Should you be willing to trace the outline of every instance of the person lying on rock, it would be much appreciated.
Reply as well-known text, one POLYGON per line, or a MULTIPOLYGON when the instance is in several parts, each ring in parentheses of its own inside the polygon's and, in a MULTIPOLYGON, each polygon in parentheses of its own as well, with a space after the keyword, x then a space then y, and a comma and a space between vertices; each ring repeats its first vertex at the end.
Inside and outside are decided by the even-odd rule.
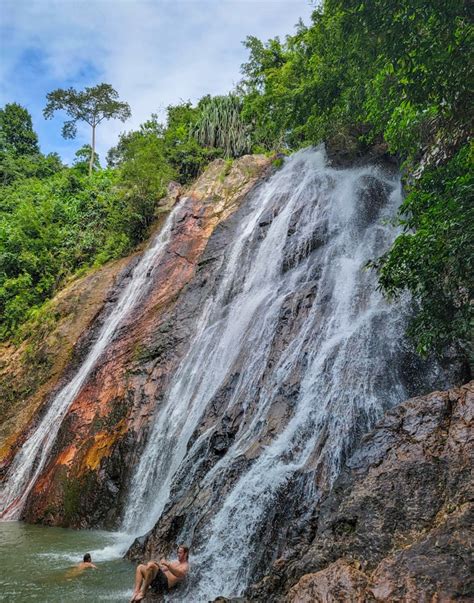
POLYGON ((139 601, 144 598, 149 586, 153 592, 161 594, 167 592, 178 584, 183 581, 189 571, 189 565, 188 561, 189 551, 188 547, 180 545, 177 550, 177 561, 169 561, 163 558, 158 562, 153 560, 146 564, 140 564, 137 568, 135 578, 135 586, 131 602, 139 601))

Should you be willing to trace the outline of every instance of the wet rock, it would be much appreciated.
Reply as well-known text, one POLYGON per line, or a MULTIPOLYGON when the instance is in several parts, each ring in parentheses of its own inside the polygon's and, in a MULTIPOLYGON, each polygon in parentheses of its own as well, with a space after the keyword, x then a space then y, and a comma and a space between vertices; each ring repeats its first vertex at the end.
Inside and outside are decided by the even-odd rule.
POLYGON ((39 323, 30 326, 33 335, 18 346, 9 343, 0 345, 0 466, 6 470, 13 454, 23 442, 31 427, 46 409, 45 403, 61 385, 84 355, 84 342, 92 340, 97 327, 113 303, 117 290, 121 288, 135 260, 135 255, 111 263, 67 285, 49 304, 47 313, 39 323))
POLYGON ((473 520, 474 400, 474 381, 464 387, 411 399, 389 411, 373 431, 364 437, 331 491, 314 509, 315 534, 291 551, 286 550, 286 560, 246 592, 250 600, 270 602, 284 600, 292 603, 307 601, 431 601, 472 600, 474 593, 471 562, 473 549, 470 528, 473 520))
POLYGON ((473 508, 471 504, 467 504, 457 510, 438 527, 429 532, 426 538, 422 538, 412 545, 397 551, 383 560, 371 575, 371 581, 368 591, 378 601, 412 601, 429 602, 437 599, 441 601, 472 601, 474 594, 474 584, 472 568, 472 527, 474 520, 473 508))
POLYGON ((388 186, 373 176, 366 176, 360 180, 361 187, 359 191, 356 224, 360 229, 364 229, 367 225, 381 219, 380 212, 382 211, 388 192, 388 186))
POLYGON ((362 125, 349 127, 346 131, 340 132, 328 140, 325 145, 328 157, 331 165, 337 168, 344 168, 374 164, 380 165, 387 170, 393 170, 398 169, 399 165, 398 159, 389 153, 387 144, 381 141, 369 146, 361 142, 361 138, 366 132, 366 126, 362 125))
POLYGON ((182 187, 179 183, 175 181, 170 181, 167 187, 167 198, 170 198, 175 200, 176 201, 179 197, 182 192, 182 187))
POLYGON ((142 550, 145 543, 150 534, 150 532, 147 533, 137 538, 136 537, 129 549, 130 554, 133 558, 134 557, 142 550))

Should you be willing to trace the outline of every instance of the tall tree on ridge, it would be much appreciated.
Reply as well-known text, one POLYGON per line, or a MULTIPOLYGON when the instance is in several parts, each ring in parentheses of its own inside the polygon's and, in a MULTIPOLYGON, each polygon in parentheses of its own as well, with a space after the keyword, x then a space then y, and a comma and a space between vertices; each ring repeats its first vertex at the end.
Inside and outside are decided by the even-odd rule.
POLYGON ((57 89, 47 94, 47 104, 43 112, 45 119, 51 119, 56 110, 64 110, 71 119, 64 122, 62 133, 64 138, 74 139, 77 133, 77 121, 83 121, 90 125, 92 130, 91 149, 89 164, 89 176, 92 172, 95 154, 95 135, 96 127, 105 119, 120 119, 123 123, 132 115, 128 103, 119 101, 117 92, 110 84, 102 83, 94 87, 87 87, 82 91, 77 91, 73 88, 66 89, 57 89))

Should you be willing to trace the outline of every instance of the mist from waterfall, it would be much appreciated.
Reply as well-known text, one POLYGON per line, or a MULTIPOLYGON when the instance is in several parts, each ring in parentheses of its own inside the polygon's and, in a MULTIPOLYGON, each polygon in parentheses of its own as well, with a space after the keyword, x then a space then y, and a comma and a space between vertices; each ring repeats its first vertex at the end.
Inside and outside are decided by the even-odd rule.
MULTIPOLYGON (((257 534, 280 491, 289 485, 297 472, 308 471, 312 477, 306 494, 317 497, 316 477, 330 484, 337 476, 343 459, 354 439, 355 427, 368 429, 384 410, 408 397, 401 376, 400 348, 405 324, 400 307, 389 306, 377 290, 375 275, 364 266, 388 248, 396 233, 389 223, 401 201, 400 179, 372 167, 338 170, 328 167, 323 149, 305 149, 286 159, 283 167, 254 193, 235 237, 224 256, 219 285, 203 308, 190 349, 180 364, 154 422, 130 488, 122 529, 132 535, 141 535, 153 527, 169 501, 171 488, 185 475, 189 481, 199 465, 199 449, 213 431, 212 425, 193 442, 192 436, 217 392, 233 375, 232 392, 225 402, 229 409, 237 404, 245 414, 231 447, 205 477, 203 488, 225 483, 238 461, 265 433, 266 421, 282 386, 297 372, 300 381, 295 399, 287 402, 290 417, 222 496, 209 524, 195 535, 197 549, 193 551, 193 576, 184 592, 173 594, 173 600, 207 601, 219 595, 236 596, 242 593, 255 569, 259 546, 257 534), (309 291, 306 311, 274 361, 268 362, 275 335, 286 305, 298 291, 309 291)), ((192 534, 187 527, 178 537, 185 539, 192 534)))
POLYGON ((171 230, 177 206, 169 215, 163 228, 155 238, 134 269, 129 281, 122 291, 110 314, 106 318, 96 339, 76 373, 54 397, 49 403, 46 411, 15 456, 4 479, 0 495, 0 518, 6 520, 17 519, 20 515, 29 494, 45 466, 65 415, 99 359, 116 335, 124 319, 143 297, 149 287, 151 272, 158 263, 170 237, 171 230))

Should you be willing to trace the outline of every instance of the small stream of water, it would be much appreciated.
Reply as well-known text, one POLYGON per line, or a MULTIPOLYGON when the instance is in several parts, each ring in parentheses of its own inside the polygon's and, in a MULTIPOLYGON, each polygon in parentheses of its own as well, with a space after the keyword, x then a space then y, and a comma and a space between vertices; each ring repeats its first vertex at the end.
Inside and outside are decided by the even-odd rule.
POLYGON ((99 359, 116 335, 123 320, 144 296, 153 280, 148 278, 153 270, 159 263, 160 256, 168 244, 176 209, 170 213, 163 228, 151 243, 134 269, 128 284, 123 289, 113 310, 106 319, 94 343, 73 378, 64 385, 49 403, 47 410, 16 455, 9 467, 8 472, 0 489, 0 518, 5 520, 18 519, 30 492, 42 472, 55 441, 65 415, 99 359))

